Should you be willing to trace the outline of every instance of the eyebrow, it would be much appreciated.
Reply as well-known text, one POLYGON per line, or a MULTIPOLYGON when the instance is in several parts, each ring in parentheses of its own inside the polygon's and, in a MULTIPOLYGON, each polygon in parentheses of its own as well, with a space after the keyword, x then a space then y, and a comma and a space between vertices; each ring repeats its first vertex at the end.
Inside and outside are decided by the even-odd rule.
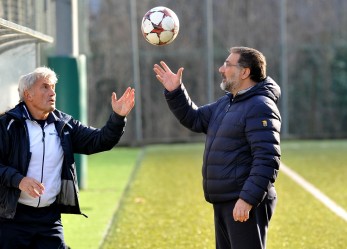
POLYGON ((53 85, 55 85, 55 83, 51 83, 48 79, 47 81, 43 81, 42 84, 53 85))
POLYGON ((47 82, 46 81, 42 83, 42 86, 54 86, 55 88, 55 83, 47 82))

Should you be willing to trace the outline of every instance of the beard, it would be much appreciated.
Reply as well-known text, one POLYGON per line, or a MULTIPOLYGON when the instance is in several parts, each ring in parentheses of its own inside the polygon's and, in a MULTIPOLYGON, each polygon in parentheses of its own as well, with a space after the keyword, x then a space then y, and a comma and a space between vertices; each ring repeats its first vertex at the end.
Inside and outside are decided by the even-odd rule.
POLYGON ((223 80, 220 84, 220 88, 224 91, 230 92, 232 88, 232 84, 231 82, 227 80, 223 80))
POLYGON ((224 91, 226 91, 226 83, 222 81, 220 84, 220 88, 224 91))
POLYGON ((239 84, 241 83, 231 80, 233 79, 223 79, 221 83, 220 84, 220 88, 224 91, 228 91, 226 92, 234 93, 232 92, 236 90, 235 89, 239 88, 239 84))

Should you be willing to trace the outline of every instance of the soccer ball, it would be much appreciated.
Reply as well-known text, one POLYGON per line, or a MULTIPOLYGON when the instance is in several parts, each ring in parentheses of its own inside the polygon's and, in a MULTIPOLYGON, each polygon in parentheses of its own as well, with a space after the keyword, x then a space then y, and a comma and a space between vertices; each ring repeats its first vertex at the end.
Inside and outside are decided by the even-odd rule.
POLYGON ((179 20, 176 14, 170 9, 166 7, 160 6, 151 9, 145 14, 143 18, 141 23, 141 27, 142 33, 144 37, 150 44, 160 46, 169 44, 173 42, 177 35, 179 31, 179 20))

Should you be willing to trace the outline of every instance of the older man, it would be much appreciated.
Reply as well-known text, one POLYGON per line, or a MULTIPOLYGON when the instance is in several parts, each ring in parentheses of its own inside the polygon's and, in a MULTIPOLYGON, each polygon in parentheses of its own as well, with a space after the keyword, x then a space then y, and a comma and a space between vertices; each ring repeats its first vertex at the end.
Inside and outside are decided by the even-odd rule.
POLYGON ((60 218, 62 213, 82 214, 79 206, 74 153, 89 154, 109 150, 118 143, 124 131, 127 116, 134 106, 134 89, 128 88, 121 98, 117 99, 116 93, 112 93, 111 103, 113 111, 104 127, 97 129, 86 126, 69 115, 60 111, 55 108, 56 97, 55 88, 57 81, 56 74, 50 68, 40 67, 32 72, 20 78, 18 87, 20 102, 17 106, 0 116, 0 249, 29 248, 46 249, 65 248, 63 229, 60 218))

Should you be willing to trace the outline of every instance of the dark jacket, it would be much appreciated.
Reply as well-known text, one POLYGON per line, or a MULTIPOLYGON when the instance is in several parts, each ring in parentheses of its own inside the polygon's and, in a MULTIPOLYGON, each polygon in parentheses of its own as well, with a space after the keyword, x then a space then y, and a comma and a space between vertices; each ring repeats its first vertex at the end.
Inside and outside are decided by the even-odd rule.
MULTIPOLYGON (((78 189, 74 153, 87 154, 95 153, 111 149, 118 142, 124 131, 126 119, 113 113, 103 128, 97 129, 85 126, 70 116, 58 110, 56 110, 50 114, 51 121, 54 122, 57 131, 58 131, 64 155, 62 170, 62 180, 60 193, 57 197, 56 203, 60 209, 61 213, 68 213, 81 214, 78 198, 78 189)), ((24 104, 21 103, 1 116, 0 122, 0 217, 7 218, 13 218, 15 214, 18 201, 20 195, 19 184, 26 174, 31 156, 28 132, 25 119, 30 119, 30 115, 25 111, 24 104)))
POLYGON ((189 97, 183 85, 179 88, 171 92, 165 91, 165 96, 171 110, 180 122, 186 127, 195 132, 206 133, 206 139, 202 170, 204 195, 207 201, 213 203, 229 201, 240 198, 256 207, 268 194, 268 198, 274 198, 276 194, 273 184, 277 176, 280 163, 280 134, 281 118, 276 103, 280 95, 280 87, 268 76, 263 82, 258 83, 248 91, 234 97, 228 93, 212 104, 196 107, 189 97))

